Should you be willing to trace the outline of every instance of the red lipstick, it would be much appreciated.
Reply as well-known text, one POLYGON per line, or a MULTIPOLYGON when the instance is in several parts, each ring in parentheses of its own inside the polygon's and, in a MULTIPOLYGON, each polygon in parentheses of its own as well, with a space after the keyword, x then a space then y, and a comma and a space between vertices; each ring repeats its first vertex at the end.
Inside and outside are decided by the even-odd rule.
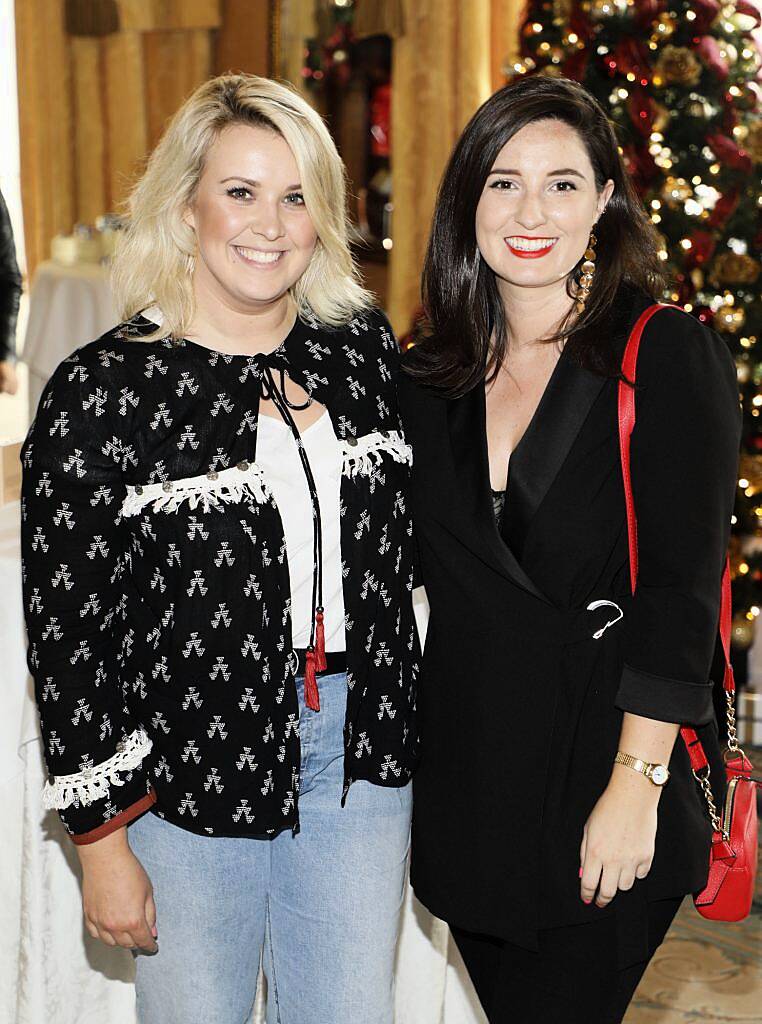
MULTIPOLYGON (((556 243, 557 239, 551 240, 548 245, 541 248, 531 249, 517 248, 511 245, 506 237, 505 242, 511 253, 515 256, 522 259, 537 259, 549 253, 553 248, 556 243)), ((529 236, 509 236, 513 238, 529 241, 536 241, 540 240, 529 236)))

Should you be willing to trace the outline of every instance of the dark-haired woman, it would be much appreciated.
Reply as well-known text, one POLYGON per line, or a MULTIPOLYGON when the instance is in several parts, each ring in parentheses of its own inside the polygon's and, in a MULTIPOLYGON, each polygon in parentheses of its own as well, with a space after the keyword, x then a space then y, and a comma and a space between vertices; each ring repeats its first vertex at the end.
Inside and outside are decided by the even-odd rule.
MULTIPOLYGON (((710 676, 718 619, 720 584, 733 501, 739 437, 738 401, 732 360, 719 337, 680 310, 660 309, 644 331, 639 362, 631 467, 639 526, 640 578, 630 598, 627 533, 617 425, 617 390, 623 349, 634 322, 661 291, 657 243, 628 181, 606 115, 578 85, 536 77, 503 89, 480 107, 457 144, 441 185, 423 282, 433 335, 409 357, 402 399, 407 435, 414 448, 413 495, 422 573, 431 608, 421 693, 422 762, 415 786, 412 877, 419 898, 450 925, 490 1022, 608 1024, 621 1021, 638 981, 686 895, 705 886, 711 828, 678 733, 679 723, 696 725, 709 752, 717 751, 710 676)), ((715 787, 723 774, 715 758, 715 787)))

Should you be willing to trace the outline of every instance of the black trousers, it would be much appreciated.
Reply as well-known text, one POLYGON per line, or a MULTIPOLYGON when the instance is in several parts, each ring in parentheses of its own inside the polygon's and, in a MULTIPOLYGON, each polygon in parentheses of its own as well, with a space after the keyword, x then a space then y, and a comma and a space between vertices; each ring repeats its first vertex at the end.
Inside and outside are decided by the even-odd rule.
POLYGON ((545 930, 539 933, 540 951, 533 952, 504 941, 470 932, 451 926, 451 930, 490 1024, 620 1024, 639 982, 656 950, 663 940, 682 902, 682 897, 650 903, 648 917, 648 959, 622 969, 618 966, 617 921, 612 915, 597 922, 545 930))

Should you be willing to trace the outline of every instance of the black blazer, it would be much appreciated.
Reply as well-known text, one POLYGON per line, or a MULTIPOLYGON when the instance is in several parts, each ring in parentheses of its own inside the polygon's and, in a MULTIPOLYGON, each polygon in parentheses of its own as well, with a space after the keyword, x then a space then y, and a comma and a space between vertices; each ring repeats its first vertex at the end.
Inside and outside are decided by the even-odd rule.
MULTIPOLYGON (((617 428, 617 383, 578 367, 567 351, 561 356, 533 419, 511 458, 504 522, 496 524, 490 495, 483 386, 453 401, 402 376, 401 403, 406 435, 414 450, 413 503, 422 577, 432 607, 419 691, 422 761, 415 782, 412 879, 417 895, 435 914, 454 924, 536 949, 538 928, 583 922, 607 912, 641 920, 648 900, 694 892, 706 883, 711 828, 681 740, 671 760, 672 775, 660 802, 656 854, 649 878, 617 896, 607 911, 582 905, 579 895, 579 849, 584 823, 609 779, 624 710, 660 720, 696 724, 714 760, 714 786, 722 788, 710 678, 718 622, 720 583, 736 483, 740 422, 734 364, 722 340, 687 314, 672 309, 659 312, 644 330, 638 365, 637 421, 632 440, 632 477, 639 528, 640 579, 634 599, 629 594, 627 536, 617 428), (607 607, 588 612, 587 605, 601 599, 617 602, 625 616, 596 640, 592 635, 617 614, 607 607)), ((650 300, 624 286, 610 315, 611 342, 620 358, 632 325, 650 300)), ((625 957, 639 959, 646 933, 627 928, 635 945, 625 957)))

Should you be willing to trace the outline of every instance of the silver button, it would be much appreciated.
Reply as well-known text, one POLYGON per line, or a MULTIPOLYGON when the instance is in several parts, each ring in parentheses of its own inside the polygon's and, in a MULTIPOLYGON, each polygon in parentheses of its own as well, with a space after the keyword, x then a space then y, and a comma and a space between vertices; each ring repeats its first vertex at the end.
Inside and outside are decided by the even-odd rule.
POLYGON ((249 463, 245 460, 238 462, 236 468, 243 472, 247 471, 249 468, 249 463))
POLYGON ((162 488, 165 492, 169 492, 172 491, 173 487, 172 483, 167 481, 162 484, 162 488))
POLYGON ((354 437, 350 437, 347 439, 347 443, 350 447, 354 447, 357 446, 358 442, 356 438, 354 437))
POLYGON ((209 471, 211 472, 207 473, 207 478, 211 480, 217 480, 219 476, 218 472, 214 471, 209 471))
POLYGON ((379 431, 381 437, 387 439, 388 439, 390 435, 389 431, 385 430, 380 430, 382 431, 379 431))
POLYGON ((136 494, 141 495, 142 495, 143 491, 143 487, 140 485, 136 485, 135 490, 136 494))

